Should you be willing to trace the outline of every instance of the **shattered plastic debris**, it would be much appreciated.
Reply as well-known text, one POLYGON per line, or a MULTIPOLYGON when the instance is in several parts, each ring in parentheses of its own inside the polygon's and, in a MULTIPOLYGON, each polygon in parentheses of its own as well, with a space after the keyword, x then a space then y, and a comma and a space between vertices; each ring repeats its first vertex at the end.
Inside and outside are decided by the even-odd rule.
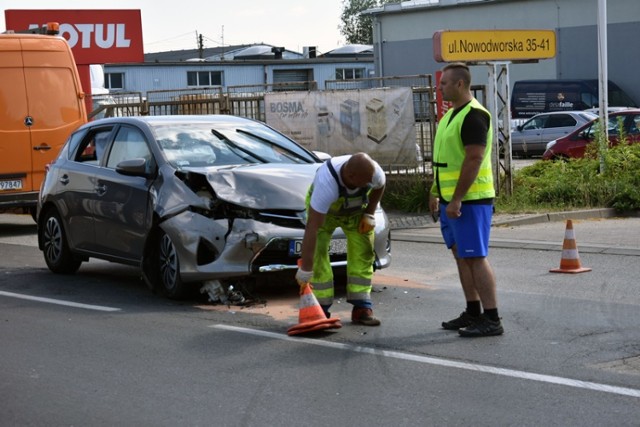
POLYGON ((208 300, 212 303, 219 303, 227 305, 240 305, 246 302, 246 299, 239 290, 234 290, 233 284, 229 286, 227 291, 225 291, 223 285, 217 280, 206 281, 200 290, 200 294, 208 294, 208 300))
POLYGON ((230 285, 227 294, 228 302, 231 304, 235 304, 237 305, 242 304, 245 302, 245 298, 240 291, 235 291, 232 285, 230 285))
POLYGON ((223 304, 228 304, 228 299, 226 294, 223 288, 221 283, 217 280, 206 281, 200 290, 200 293, 203 294, 207 293, 209 302, 215 303, 219 302, 223 304))

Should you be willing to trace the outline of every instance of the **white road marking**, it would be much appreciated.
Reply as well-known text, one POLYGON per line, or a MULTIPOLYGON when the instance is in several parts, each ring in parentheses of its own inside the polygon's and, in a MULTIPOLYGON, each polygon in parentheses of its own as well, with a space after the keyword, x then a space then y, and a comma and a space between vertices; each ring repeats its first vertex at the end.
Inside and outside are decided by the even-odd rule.
POLYGON ((61 300, 41 297, 31 296, 27 295, 8 292, 0 291, 0 296, 4 296, 47 303, 86 309, 99 311, 110 312, 120 311, 121 309, 117 308, 101 306, 84 304, 61 300))
POLYGON ((33 247, 38 247, 37 236, 15 236, 11 237, 0 237, 0 243, 5 244, 24 246, 33 247))
POLYGON ((283 334, 218 324, 209 326, 213 328, 254 335, 287 341, 298 342, 335 349, 355 352, 434 365, 481 372, 489 374, 529 380, 615 394, 640 398, 640 390, 572 379, 562 377, 494 367, 485 365, 461 362, 439 358, 378 349, 354 345, 300 337, 291 337, 283 334))

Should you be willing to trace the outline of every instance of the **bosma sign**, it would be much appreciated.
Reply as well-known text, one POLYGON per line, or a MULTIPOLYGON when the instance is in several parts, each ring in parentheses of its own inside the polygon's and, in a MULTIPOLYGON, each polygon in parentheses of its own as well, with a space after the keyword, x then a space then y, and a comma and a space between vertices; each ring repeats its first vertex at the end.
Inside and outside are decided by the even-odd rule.
POLYGON ((554 30, 473 30, 471 31, 439 31, 434 33, 433 40, 434 59, 439 62, 450 62, 461 61, 465 62, 484 61, 549 59, 556 56, 556 39, 554 30))
POLYGON ((73 52, 77 65, 128 62, 142 62, 144 59, 140 10, 5 10, 6 29, 18 31, 40 27, 48 22, 58 22, 60 26, 60 35, 67 40, 73 52))

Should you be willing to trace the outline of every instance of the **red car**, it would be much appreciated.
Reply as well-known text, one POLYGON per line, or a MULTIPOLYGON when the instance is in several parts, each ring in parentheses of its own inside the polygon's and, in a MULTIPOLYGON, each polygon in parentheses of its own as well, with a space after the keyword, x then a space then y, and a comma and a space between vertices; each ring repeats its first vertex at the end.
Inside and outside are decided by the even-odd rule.
MULTIPOLYGON (((565 136, 549 142, 543 155, 543 160, 550 160, 566 158, 582 158, 585 152, 586 146, 593 141, 597 131, 598 119, 596 119, 565 136)), ((608 134, 610 147, 619 143, 619 129, 618 121, 622 119, 622 127, 627 138, 627 143, 640 143, 640 109, 629 109, 610 113, 608 117, 608 134)))

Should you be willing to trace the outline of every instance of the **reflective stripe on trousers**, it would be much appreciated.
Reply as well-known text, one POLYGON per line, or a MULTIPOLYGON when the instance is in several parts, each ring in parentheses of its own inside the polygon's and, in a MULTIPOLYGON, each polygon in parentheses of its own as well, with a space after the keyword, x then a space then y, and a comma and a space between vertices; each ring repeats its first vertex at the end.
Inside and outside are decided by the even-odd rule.
POLYGON ((313 291, 320 305, 327 306, 332 304, 334 297, 334 288, 333 273, 330 265, 329 246, 333 232, 337 227, 341 227, 347 237, 347 301, 357 307, 371 307, 371 283, 373 275, 373 264, 375 259, 374 248, 374 231, 362 235, 358 231, 358 227, 361 217, 361 213, 345 217, 328 214, 325 218, 325 222, 318 232, 314 258, 313 276, 311 280, 313 291))

